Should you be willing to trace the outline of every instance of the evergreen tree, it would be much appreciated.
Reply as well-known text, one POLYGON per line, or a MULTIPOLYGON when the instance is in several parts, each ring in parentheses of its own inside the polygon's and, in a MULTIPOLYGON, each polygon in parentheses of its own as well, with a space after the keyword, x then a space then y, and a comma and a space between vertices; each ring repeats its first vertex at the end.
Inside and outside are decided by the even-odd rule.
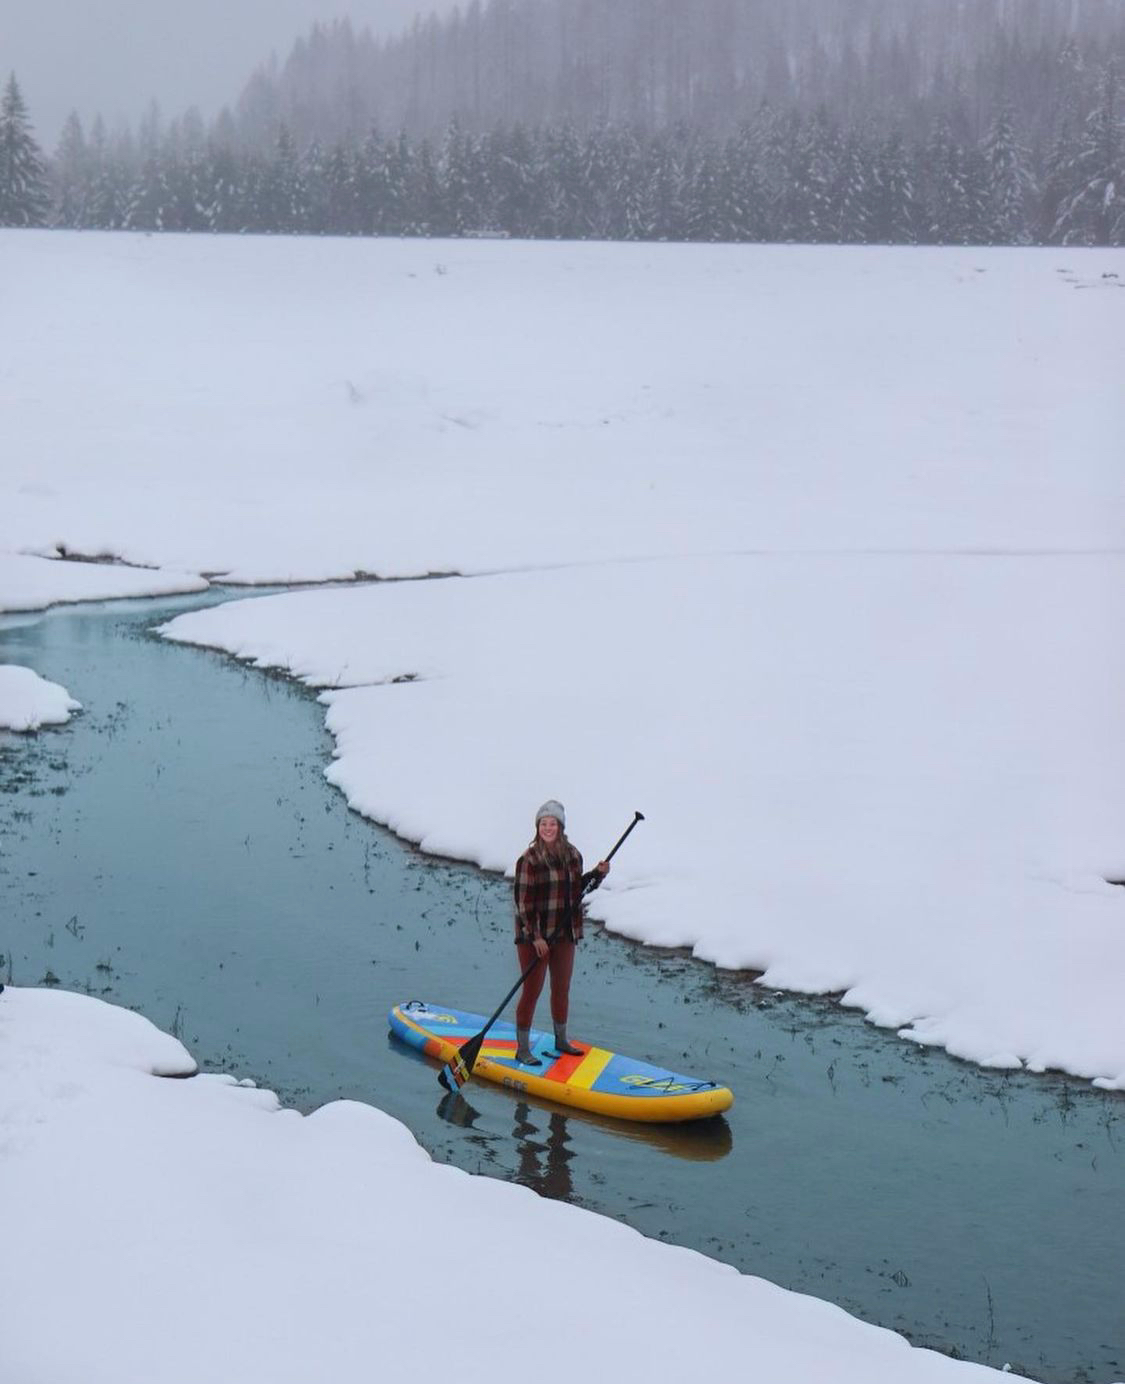
POLYGON ((863 135, 853 128, 842 141, 831 192, 830 219, 834 239, 840 243, 865 243, 873 238, 873 212, 872 199, 873 173, 870 155, 863 135))
POLYGON ((708 143, 703 145, 696 158, 685 168, 684 189, 684 237, 693 241, 715 241, 723 238, 721 228, 721 210, 724 194, 721 152, 713 145, 708 143))
POLYGON ((89 153, 81 122, 76 112, 71 111, 64 125, 53 161, 54 207, 53 223, 58 226, 71 228, 89 225, 91 169, 89 153))
POLYGON ((48 204, 48 184, 43 156, 32 134, 27 109, 13 71, 0 101, 0 225, 24 227, 44 225, 48 204))
POLYGON ((448 234, 449 228, 446 221, 437 166, 433 148, 429 140, 424 138, 420 143, 413 160, 407 195, 407 219, 405 229, 407 234, 429 236, 448 234))
POLYGON ((1087 119, 1073 161, 1063 171, 1067 186, 1052 232, 1052 238, 1063 244, 1106 245, 1125 243, 1125 162, 1122 123, 1117 111, 1119 79, 1116 64, 1109 63, 1102 74, 1098 103, 1087 119))
POLYGON ((414 153, 404 131, 400 131, 398 138, 393 144, 388 144, 383 151, 383 166, 381 172, 381 191, 385 199, 383 214, 383 234, 400 235, 411 233, 411 206, 414 177, 414 153))
POLYGON ((475 143, 455 118, 446 130, 440 158, 440 177, 443 207, 442 219, 451 234, 459 236, 486 227, 487 214, 485 210, 486 190, 483 169, 479 165, 475 143))
POLYGON ((720 241, 738 241, 752 238, 748 232, 750 217, 747 206, 747 190, 742 179, 736 140, 731 138, 725 141, 717 154, 714 179, 713 238, 720 241))
POLYGON ((315 184, 312 228, 332 234, 354 235, 362 233, 363 213, 359 194, 360 190, 354 158, 343 143, 337 143, 323 159, 309 160, 310 182, 315 184))
POLYGON ((122 224, 126 229, 162 231, 179 229, 170 214, 172 199, 167 179, 170 166, 152 149, 147 155, 127 191, 122 224))
POLYGON ((917 242, 919 209, 906 148, 901 132, 894 131, 883 143, 876 157, 873 178, 872 216, 871 229, 873 238, 877 243, 896 244, 912 244, 917 242))
POLYGON ((580 140, 572 121, 566 120, 560 126, 551 128, 547 133, 544 160, 547 182, 543 200, 543 233, 550 238, 570 239, 579 238, 582 233, 585 194, 583 172, 583 153, 580 140))
POLYGON ((308 229, 309 211, 308 189, 294 139, 287 125, 282 123, 278 129, 273 156, 264 166, 257 184, 256 229, 298 235, 308 229))
POLYGON ((1045 163, 1038 239, 1049 242, 1057 237, 1057 225, 1064 203, 1073 192, 1074 171, 1082 141, 1085 116, 1088 110, 1087 85, 1084 61, 1075 43, 1066 42, 1052 66, 1051 74, 1057 93, 1055 118, 1050 132, 1049 149, 1045 163))
POLYGON ((90 213, 89 225, 102 229, 117 229, 124 226, 129 193, 130 180, 128 166, 131 149, 124 141, 117 150, 110 147, 102 119, 99 114, 91 130, 90 147, 91 162, 90 213))
MULTIPOLYGON (((583 147, 582 190, 583 220, 582 238, 606 239, 612 237, 614 221, 613 201, 615 194, 614 189, 624 189, 618 152, 614 147, 609 130, 603 126, 587 132, 583 147)), ((617 204, 623 221, 625 219, 630 200, 627 196, 617 204)), ((628 231, 622 231, 622 238, 626 237, 628 231)))
POLYGON ((1011 104, 1006 104, 996 115, 985 138, 983 154, 987 170, 988 196, 987 238, 991 243, 1008 244, 1025 244, 1030 242, 1029 211, 1035 192, 1035 181, 1031 170, 1029 154, 1019 141, 1016 131, 1015 113, 1011 104))
POLYGON ((726 158, 726 179, 729 189, 725 197, 730 238, 737 240, 766 241, 774 234, 776 199, 764 173, 761 160, 762 146, 759 126, 747 121, 742 124, 734 137, 728 142, 726 158))
POLYGON ((968 148, 955 138, 948 125, 941 120, 935 134, 922 153, 921 164, 926 184, 925 195, 919 202, 919 238, 925 241, 947 245, 968 245, 989 240, 987 170, 984 158, 978 151, 968 148))
POLYGON ((201 200, 201 214, 205 230, 213 232, 231 232, 246 229, 244 209, 245 197, 244 173, 229 145, 217 142, 212 144, 206 157, 207 173, 205 183, 206 190, 201 200))
POLYGON ((371 129, 355 158, 355 170, 356 198, 359 234, 378 235, 387 233, 391 217, 391 198, 389 182, 389 152, 377 130, 371 129))
POLYGON ((509 130, 498 132, 492 142, 492 171, 491 180, 495 188, 497 201, 497 215, 500 227, 513 236, 525 237, 534 234, 535 210, 535 198, 532 180, 532 142, 527 130, 520 125, 509 130))
POLYGON ((620 139, 610 141, 610 131, 603 129, 600 133, 604 147, 603 158, 598 162, 606 177, 600 190, 601 217, 606 237, 616 235, 629 240, 663 240, 669 237, 674 178, 673 162, 666 140, 653 136, 642 143, 634 130, 624 131, 620 139), (620 216, 620 225, 614 225, 614 207, 620 216))
POLYGON ((788 171, 779 208, 784 239, 802 242, 819 242, 835 239, 832 213, 833 191, 839 157, 839 151, 835 132, 831 129, 826 112, 821 108, 812 120, 796 124, 792 129, 792 142, 788 152, 788 171))

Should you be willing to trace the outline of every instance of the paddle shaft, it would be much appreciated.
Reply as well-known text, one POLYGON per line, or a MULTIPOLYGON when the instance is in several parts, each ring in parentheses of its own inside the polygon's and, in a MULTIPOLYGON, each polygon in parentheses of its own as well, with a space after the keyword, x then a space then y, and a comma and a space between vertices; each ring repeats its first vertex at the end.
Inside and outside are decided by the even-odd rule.
POLYGON ((537 955, 535 959, 521 975, 509 991, 483 1028, 478 1036, 482 1039, 498 1018, 517 991, 531 975, 541 963, 542 958, 537 955))
MULTIPOLYGON (((541 963, 542 958, 537 955, 534 960, 521 975, 506 995, 498 1007, 479 1032, 461 1046, 458 1054, 464 1073, 462 1080, 467 1080, 472 1071, 488 1031, 493 1025, 517 991, 531 975, 541 963)), ((445 1077, 446 1068, 440 1076, 445 1077)), ((448 1085, 443 1079, 442 1084, 448 1085)))

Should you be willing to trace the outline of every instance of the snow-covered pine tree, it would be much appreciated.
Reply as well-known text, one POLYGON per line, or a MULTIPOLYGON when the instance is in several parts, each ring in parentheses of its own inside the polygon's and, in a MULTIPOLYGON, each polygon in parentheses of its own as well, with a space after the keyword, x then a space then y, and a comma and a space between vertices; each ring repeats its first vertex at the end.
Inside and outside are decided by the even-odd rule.
POLYGON ((1117 245, 1125 243, 1125 134, 1118 108, 1120 78, 1116 63, 1111 61, 1102 72, 1098 103, 1087 118, 1073 161, 1063 172, 1067 187, 1059 208, 1051 239, 1069 245, 1117 245))
POLYGON ((1045 243, 1057 239, 1056 226, 1063 204, 1072 192, 1074 175, 1073 170, 1078 159, 1085 117, 1090 105, 1087 95, 1088 80, 1084 60, 1076 44, 1072 41, 1063 45, 1053 65, 1052 77, 1056 92, 1056 104, 1042 180, 1038 238, 1045 243))
POLYGON ((167 181, 168 163, 153 151, 146 157, 129 187, 126 197, 122 224, 126 229, 160 231, 177 229, 169 214, 172 200, 167 181))
POLYGON ((245 229, 245 196, 244 173, 229 144, 216 139, 209 148, 207 156, 206 192, 202 200, 202 215, 205 228, 212 232, 236 232, 245 229))
POLYGON ((353 154, 342 142, 337 142, 328 153, 314 164, 310 157, 309 171, 310 181, 316 180, 312 190, 313 202, 313 229, 336 235, 355 235, 361 233, 363 216, 359 198, 359 187, 353 154))
POLYGON ((581 142, 572 121, 567 120, 547 131, 544 161, 547 183, 544 199, 544 235, 559 239, 573 239, 581 237, 583 230, 584 191, 583 186, 583 154, 581 142))
POLYGON ((602 130, 602 137, 613 152, 607 164, 613 171, 613 180, 604 190, 601 209, 607 236, 641 240, 667 240, 672 237, 676 196, 676 166, 667 139, 655 134, 642 141, 627 130, 616 140, 608 130, 602 130), (628 219, 623 227, 615 227, 615 219, 620 212, 628 219))
POLYGON ((892 244, 917 244, 919 208, 904 139, 896 129, 885 139, 876 156, 872 203, 872 237, 876 242, 892 244))
POLYGON ((377 130, 372 127, 353 156, 353 172, 357 218, 357 233, 363 235, 378 234, 382 232, 385 201, 383 194, 383 185, 386 169, 386 158, 384 144, 377 130))
POLYGON ((712 141, 701 141, 698 152, 686 169, 683 195, 685 203, 684 235, 694 241, 714 241, 722 239, 720 209, 723 197, 721 151, 712 141))
POLYGON ((72 111, 64 123, 52 165, 54 197, 53 224, 61 227, 76 228, 88 225, 90 213, 91 170, 90 157, 81 121, 76 112, 72 111))
POLYGON ((14 72, 12 71, 0 102, 0 225, 19 227, 42 226, 45 222, 48 205, 48 187, 45 163, 40 149, 32 134, 27 108, 14 72))
POLYGON ((166 139, 166 155, 172 165, 167 178, 171 198, 168 217, 180 231, 202 231, 210 229, 209 214, 212 198, 212 172, 203 121, 197 108, 191 106, 181 118, 172 121, 166 139))
POLYGON ((983 155, 956 139, 946 121, 941 120, 923 151, 920 162, 925 181, 924 195, 920 201, 919 230, 922 241, 946 245, 978 244, 989 240, 987 168, 983 155))
POLYGON ((428 236, 447 234, 448 229, 445 225, 437 163, 433 147, 429 140, 424 138, 420 141, 412 162, 412 175, 409 182, 408 193, 406 234, 428 236))
POLYGON ((488 218, 483 206, 484 190, 482 172, 477 168, 475 142, 455 118, 446 129, 439 159, 439 174, 442 192, 443 212, 442 219, 451 234, 459 236, 482 228, 488 218))
POLYGON ((816 243, 835 239, 832 217, 832 192, 839 155, 839 141, 825 110, 820 107, 811 120, 802 121, 794 126, 789 151, 789 172, 781 204, 785 239, 809 243, 816 243))
POLYGON ((1000 244, 1029 244, 1032 238, 1029 221, 1029 212, 1036 190, 1028 152, 1018 140, 1014 110, 1010 104, 1005 104, 995 115, 984 140, 983 155, 987 170, 988 200, 986 223, 986 237, 990 242, 1000 244))
POLYGON ((787 172, 787 151, 794 121, 779 113, 769 101, 763 100, 748 123, 740 131, 739 138, 744 144, 747 156, 757 170, 765 197, 764 214, 765 232, 764 239, 784 239, 782 203, 785 195, 787 172))
POLYGON ((129 139, 118 140, 115 147, 111 147, 102 118, 99 114, 92 125, 89 147, 91 160, 90 217, 88 224, 99 229, 118 229, 124 225, 130 186, 129 168, 132 161, 132 145, 129 139))
POLYGON ((852 128, 843 138, 836 167, 835 180, 831 190, 830 221, 834 234, 834 239, 840 243, 865 243, 872 239, 872 191, 873 179, 868 139, 857 129, 852 128))
POLYGON ((536 203, 532 177, 533 156, 531 136, 522 125, 496 131, 491 141, 491 167, 490 180, 495 188, 497 199, 497 215, 500 227, 514 236, 526 237, 534 234, 536 203))
POLYGON ((384 146, 383 155, 383 166, 380 191, 385 199, 381 216, 383 234, 400 235, 410 233, 411 219, 411 203, 415 157, 405 132, 400 131, 396 140, 384 146))
POLYGON ((744 121, 726 145, 727 178, 730 190, 726 200, 730 239, 742 241, 768 241, 774 233, 776 199, 763 170, 761 128, 758 122, 744 121))
POLYGON ((740 241, 756 239, 751 230, 755 206, 760 199, 744 176, 745 172, 740 160, 737 139, 732 137, 725 140, 717 151, 714 180, 714 223, 712 238, 721 241, 740 241))
POLYGON ((307 229, 309 217, 308 189, 294 139, 287 125, 283 121, 278 128, 273 156, 264 166, 258 189, 257 229, 290 234, 299 234, 307 229))

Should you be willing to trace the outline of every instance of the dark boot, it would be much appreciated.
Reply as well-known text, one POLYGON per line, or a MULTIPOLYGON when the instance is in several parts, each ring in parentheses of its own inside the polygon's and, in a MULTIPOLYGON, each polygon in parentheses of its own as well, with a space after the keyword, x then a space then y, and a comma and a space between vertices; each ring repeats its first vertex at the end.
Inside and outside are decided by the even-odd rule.
POLYGON ((522 1065, 531 1066, 539 1066, 543 1064, 530 1050, 530 1028, 517 1028, 517 1047, 514 1059, 522 1065))
POLYGON ((567 1039, 567 1023, 554 1023, 555 1047, 556 1051, 563 1055, 582 1055, 583 1050, 570 1044, 567 1039))

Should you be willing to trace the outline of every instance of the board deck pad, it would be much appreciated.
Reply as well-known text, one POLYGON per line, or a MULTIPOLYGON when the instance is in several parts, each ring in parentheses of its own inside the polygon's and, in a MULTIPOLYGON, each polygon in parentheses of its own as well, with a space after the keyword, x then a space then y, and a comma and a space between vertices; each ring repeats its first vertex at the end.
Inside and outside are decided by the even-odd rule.
MULTIPOLYGON (((500 1020, 489 1030, 473 1070, 473 1076, 567 1105, 625 1119, 658 1122, 708 1118, 728 1109, 734 1100, 730 1089, 717 1083, 688 1076, 572 1038, 569 1042, 582 1050, 578 1056, 557 1054, 552 1035, 532 1029, 530 1048, 542 1064, 536 1068, 515 1061, 516 1033, 512 1023, 500 1020)), ((480 1032, 486 1021, 485 1016, 416 1000, 393 1008, 388 1018, 394 1036, 447 1064, 462 1044, 480 1032)))

